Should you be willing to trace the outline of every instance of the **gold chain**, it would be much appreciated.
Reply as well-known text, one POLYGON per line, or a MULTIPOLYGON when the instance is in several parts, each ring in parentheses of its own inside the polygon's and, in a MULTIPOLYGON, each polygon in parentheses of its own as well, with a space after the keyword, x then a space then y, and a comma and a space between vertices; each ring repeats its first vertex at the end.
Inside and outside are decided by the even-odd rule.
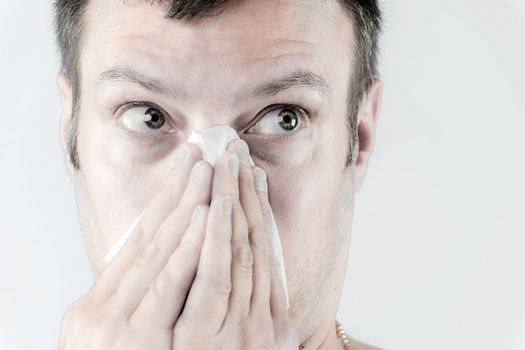
POLYGON ((336 330, 337 336, 341 341, 345 350, 351 350, 349 338, 345 331, 344 330, 341 324, 336 320, 336 330))

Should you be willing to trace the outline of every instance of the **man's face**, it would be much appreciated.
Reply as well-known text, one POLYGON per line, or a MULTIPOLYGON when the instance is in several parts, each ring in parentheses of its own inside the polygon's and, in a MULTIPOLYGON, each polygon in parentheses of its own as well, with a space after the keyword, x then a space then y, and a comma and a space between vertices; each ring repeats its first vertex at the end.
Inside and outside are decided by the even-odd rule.
POLYGON ((282 241, 290 298, 290 313, 303 338, 325 317, 335 314, 345 268, 353 205, 355 167, 345 168, 349 140, 346 125, 348 87, 353 63, 351 21, 336 1, 255 1, 233 2, 220 15, 196 21, 182 22, 165 18, 165 10, 148 2, 134 2, 91 0, 86 17, 86 33, 81 50, 81 92, 78 132, 78 148, 81 170, 73 175, 84 239, 95 276, 103 267, 105 254, 165 183, 174 159, 175 150, 192 132, 218 125, 228 125, 234 128, 247 143, 255 163, 267 172, 270 200, 282 241), (299 77, 318 76, 326 82, 326 88, 304 83, 269 93, 256 93, 259 86, 300 71, 299 77), (132 118, 145 109, 141 106, 155 107, 164 113, 167 122, 159 129, 149 128, 143 121, 132 118), (284 108, 291 110, 297 124, 294 130, 286 130, 275 117, 284 108))

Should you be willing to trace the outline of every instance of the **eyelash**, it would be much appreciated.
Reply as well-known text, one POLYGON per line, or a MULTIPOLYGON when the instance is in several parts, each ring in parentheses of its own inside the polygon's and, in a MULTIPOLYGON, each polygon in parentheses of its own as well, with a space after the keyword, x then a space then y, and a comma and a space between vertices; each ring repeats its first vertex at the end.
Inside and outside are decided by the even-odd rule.
MULTIPOLYGON (((293 136, 302 130, 306 126, 307 126, 310 120, 308 110, 297 105, 293 104, 275 104, 267 107, 257 114, 257 116, 251 124, 247 127, 245 131, 250 129, 250 128, 258 123, 266 114, 278 109, 285 108, 289 108, 297 112, 301 122, 307 124, 294 131, 289 133, 276 135, 258 135, 258 137, 268 140, 277 141, 285 140, 293 136)), ((253 135, 248 133, 242 133, 245 135, 253 135)))
MULTIPOLYGON (((302 122, 308 124, 310 120, 309 111, 306 109, 294 104, 275 104, 267 107, 257 114, 253 121, 244 131, 248 130, 253 126, 257 124, 261 118, 268 113, 281 108, 290 108, 297 112, 302 122)), ((164 116, 168 124, 174 129, 170 122, 169 114, 159 106, 153 103, 144 101, 132 101, 124 104, 117 108, 114 112, 115 117, 119 126, 124 127, 120 125, 120 116, 128 110, 135 107, 148 107, 158 109, 164 116)), ((261 135, 262 138, 277 141, 287 139, 295 134, 306 126, 303 126, 296 131, 290 133, 278 135, 261 135)), ((164 133, 142 133, 130 130, 126 128, 125 129, 140 138, 153 139, 159 139, 164 133)))
POLYGON ((146 139, 152 139, 156 140, 161 139, 164 133, 143 133, 131 130, 121 125, 120 121, 120 117, 127 111, 132 108, 137 107, 147 107, 154 108, 160 111, 166 119, 166 123, 170 124, 171 130, 175 129, 172 125, 170 121, 171 119, 166 111, 159 106, 153 103, 144 101, 132 101, 124 104, 117 108, 114 112, 115 117, 117 120, 117 124, 128 132, 139 138, 146 139))

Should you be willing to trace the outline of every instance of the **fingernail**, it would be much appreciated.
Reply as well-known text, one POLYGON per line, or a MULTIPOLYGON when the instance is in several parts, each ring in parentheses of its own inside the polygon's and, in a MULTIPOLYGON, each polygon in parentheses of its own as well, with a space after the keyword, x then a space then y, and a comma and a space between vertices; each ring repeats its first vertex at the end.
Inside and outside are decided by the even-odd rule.
POLYGON ((253 171, 254 181, 256 189, 260 191, 266 192, 267 190, 267 181, 265 172, 260 168, 255 168, 253 171))
POLYGON ((237 177, 239 173, 239 157, 235 154, 233 154, 233 155, 229 157, 229 167, 231 172, 233 176, 237 177))
POLYGON ((192 223, 196 222, 199 218, 202 212, 202 209, 199 204, 194 210, 192 215, 191 220, 192 223))
POLYGON ((190 175, 189 182, 193 181, 199 178, 202 171, 202 161, 199 161, 194 165, 190 175))
POLYGON ((226 215, 230 217, 231 217, 232 211, 232 201, 230 197, 228 196, 224 198, 223 203, 223 209, 226 215))
POLYGON ((180 149, 177 156, 175 160, 175 165, 179 165, 183 163, 188 157, 189 153, 189 147, 186 145, 188 144, 182 144, 180 147, 180 149))

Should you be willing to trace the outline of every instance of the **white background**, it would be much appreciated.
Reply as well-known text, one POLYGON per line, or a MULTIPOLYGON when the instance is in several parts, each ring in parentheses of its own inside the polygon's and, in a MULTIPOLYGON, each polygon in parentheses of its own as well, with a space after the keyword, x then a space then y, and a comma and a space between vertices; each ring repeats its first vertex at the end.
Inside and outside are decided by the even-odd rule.
MULTIPOLYGON (((338 318, 353 336, 386 349, 525 349, 525 87, 525 0, 443 0, 439 1, 393 0, 383 2, 386 18, 381 70, 385 85, 384 107, 377 135, 377 144, 365 188, 358 196, 349 267, 338 318)), ((57 133, 60 109, 55 80, 58 64, 52 33, 49 1, 0 0, 0 217, 0 349, 56 349, 62 314, 70 303, 88 290, 92 278, 80 238, 72 187, 65 172, 57 133)))

